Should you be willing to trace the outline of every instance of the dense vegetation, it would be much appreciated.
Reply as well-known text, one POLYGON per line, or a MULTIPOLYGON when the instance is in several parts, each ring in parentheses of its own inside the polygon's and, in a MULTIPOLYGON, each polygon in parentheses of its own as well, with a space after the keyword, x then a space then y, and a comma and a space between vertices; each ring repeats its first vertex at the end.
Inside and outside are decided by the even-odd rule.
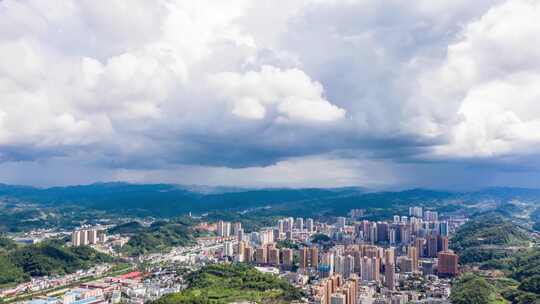
POLYGON ((536 304, 540 303, 540 249, 534 248, 529 248, 529 244, 532 240, 526 229, 519 226, 511 219, 511 214, 518 211, 515 205, 511 204, 509 206, 501 207, 494 212, 488 212, 477 217, 462 226, 452 238, 451 245, 460 255, 460 263, 479 265, 481 270, 491 270, 487 272, 481 271, 476 275, 469 273, 465 274, 453 284, 452 293, 452 303, 493 303, 536 304))
POLYGON ((6 237, 0 236, 0 253, 6 253, 13 250, 17 248, 19 246, 14 241, 6 237))
POLYGON ((459 251, 463 250, 466 248, 475 247, 485 245, 503 245, 507 246, 518 245, 525 245, 528 241, 528 236, 525 231, 511 221, 497 215, 486 215, 472 220, 463 225, 452 238, 452 244, 455 249, 459 251))
POLYGON ((107 233, 110 234, 136 234, 142 232, 144 229, 144 227, 140 222, 136 221, 131 221, 133 222, 129 222, 117 225, 109 229, 108 229, 107 233))
POLYGON ((187 217, 182 217, 167 221, 161 221, 155 222, 149 227, 142 227, 139 232, 131 237, 127 244, 122 247, 122 252, 128 255, 133 256, 165 250, 175 246, 184 246, 194 243, 193 231, 192 227, 195 222, 187 217))
POLYGON ((487 282, 484 278, 473 274, 466 274, 454 282, 451 293, 451 301, 455 304, 485 304, 496 303, 498 294, 495 291, 493 286, 487 282))
POLYGON ((321 244, 326 243, 331 241, 330 237, 324 234, 318 233, 319 234, 314 234, 311 238, 311 242, 321 244))
POLYGON ((4 255, 0 255, 0 284, 16 283, 28 280, 28 275, 24 273, 24 272, 21 268, 16 266, 9 258, 8 256, 4 255))
POLYGON ((270 274, 265 274, 260 272, 251 266, 243 264, 237 264, 227 265, 221 264, 207 266, 187 276, 188 288, 180 293, 172 294, 163 297, 155 302, 155 304, 215 303, 229 303, 233 301, 251 301, 259 303, 289 303, 295 300, 299 300, 303 295, 301 291, 295 288, 286 281, 270 274))
POLYGON ((297 242, 293 242, 292 240, 287 239, 285 240, 281 240, 277 241, 276 246, 276 247, 280 249, 284 248, 288 248, 292 249, 297 250, 301 247, 300 246, 297 242))
POLYGON ((460 263, 464 264, 477 263, 489 265, 495 261, 512 256, 516 248, 525 247, 529 241, 529 237, 526 231, 507 219, 498 214, 486 214, 486 215, 474 218, 462 226, 451 239, 451 248, 455 250, 460 256, 460 263))
POLYGON ((41 276, 71 273, 81 269, 86 269, 97 263, 112 262, 112 257, 98 252, 91 248, 86 246, 74 247, 66 247, 54 242, 47 242, 42 244, 18 246, 4 251, 0 255, 0 284, 13 283, 29 280, 30 276, 41 276))

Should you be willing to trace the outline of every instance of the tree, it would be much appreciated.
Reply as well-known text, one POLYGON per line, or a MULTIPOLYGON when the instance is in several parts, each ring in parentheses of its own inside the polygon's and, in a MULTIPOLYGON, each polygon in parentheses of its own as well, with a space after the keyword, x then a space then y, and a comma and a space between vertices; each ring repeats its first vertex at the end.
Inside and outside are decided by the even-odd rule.
POLYGON ((527 278, 524 279, 521 283, 518 288, 524 291, 533 293, 540 294, 540 275, 534 275, 534 276, 527 278))

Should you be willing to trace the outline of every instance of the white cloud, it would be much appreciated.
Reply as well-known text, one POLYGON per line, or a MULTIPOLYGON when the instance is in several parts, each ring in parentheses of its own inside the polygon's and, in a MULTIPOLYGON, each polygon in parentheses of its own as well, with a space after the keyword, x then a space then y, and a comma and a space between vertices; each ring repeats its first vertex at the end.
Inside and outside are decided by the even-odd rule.
MULTIPOLYGON (((160 0, 156 1, 26 1, 0 0, 0 160, 5 162, 65 156, 53 164, 74 162, 126 170, 163 170, 168 166, 199 166, 217 166, 221 172, 215 181, 252 174, 287 179, 278 168, 300 167, 290 160, 348 150, 350 155, 374 155, 387 161, 434 160, 498 161, 500 157, 509 157, 518 164, 539 153, 540 131, 540 45, 539 2, 530 0, 382 1, 371 0, 293 1, 264 2, 243 0, 223 1, 160 0), (256 166, 269 166, 268 171, 256 166)), ((325 163, 324 167, 307 161, 303 162, 328 172, 333 165, 341 168, 355 161, 325 163)), ((348 171, 342 181, 367 182, 348 171)))
POLYGON ((287 120, 300 121, 332 121, 344 118, 345 110, 335 106, 324 98, 322 84, 313 81, 303 71, 296 69, 283 70, 270 66, 265 65, 258 71, 250 71, 244 74, 225 72, 216 75, 211 78, 213 85, 222 96, 233 103, 233 114, 250 119, 263 119, 267 113, 266 108, 275 104, 278 115, 287 120))
POLYGON ((436 148, 434 153, 439 156, 462 157, 490 157, 517 154, 540 153, 533 147, 540 143, 540 71, 540 44, 531 42, 540 40, 540 3, 536 1, 522 0, 510 0, 501 5, 494 7, 479 19, 467 25, 463 30, 458 41, 448 46, 447 58, 436 70, 426 72, 420 79, 422 98, 426 98, 426 104, 421 104, 423 121, 432 126, 421 131, 436 134, 448 134, 450 141, 436 148))

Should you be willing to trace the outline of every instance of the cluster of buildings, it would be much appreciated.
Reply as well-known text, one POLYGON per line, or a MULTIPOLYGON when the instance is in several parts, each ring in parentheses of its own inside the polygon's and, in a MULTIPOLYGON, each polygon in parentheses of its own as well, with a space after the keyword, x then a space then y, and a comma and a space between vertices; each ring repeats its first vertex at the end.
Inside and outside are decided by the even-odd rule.
POLYGON ((311 219, 287 218, 279 220, 276 226, 248 234, 241 233, 223 243, 222 256, 231 261, 251 263, 257 266, 274 267, 284 272, 294 272, 308 277, 313 283, 309 289, 313 302, 323 304, 342 303, 346 304, 369 303, 402 303, 427 298, 427 294, 415 293, 407 289, 419 279, 432 277, 425 289, 431 289, 430 295, 443 299, 449 294, 449 286, 444 279, 458 275, 458 256, 449 249, 449 234, 457 225, 451 221, 440 220, 436 211, 423 211, 421 207, 411 207, 408 216, 394 216, 392 221, 379 221, 357 220, 364 214, 360 209, 349 212, 350 218, 338 217, 333 224, 315 222, 311 219), (313 243, 311 237, 315 234, 325 234, 331 241, 324 243, 313 243), (350 286, 361 286, 353 293, 348 291, 350 286), (369 287, 362 293, 355 293, 363 287, 369 287))
MULTIPOLYGON (((306 292, 308 296, 302 302, 320 304, 387 304, 422 303, 449 303, 450 277, 458 275, 458 256, 449 249, 449 236, 463 221, 448 219, 441 220, 435 211, 424 211, 422 207, 410 207, 408 215, 401 216, 395 215, 388 221, 369 221, 364 219, 365 211, 361 209, 352 209, 347 217, 338 217, 332 223, 319 222, 309 218, 295 218, 289 217, 278 220, 275 226, 247 233, 240 222, 219 221, 214 225, 203 224, 217 233, 216 237, 199 238, 197 246, 173 248, 171 252, 155 253, 137 259, 158 266, 155 271, 143 274, 135 272, 115 277, 109 277, 82 284, 57 297, 33 300, 30 304, 61 304, 143 303, 157 299, 166 294, 184 289, 183 274, 176 273, 177 265, 197 269, 209 263, 240 262, 252 264, 261 270, 279 275, 306 292)), ((111 243, 114 237, 107 239, 105 233, 94 227, 73 231, 72 238, 74 246, 98 244, 102 248, 101 242, 111 243)))
POLYGON ((358 302, 359 279, 354 273, 350 278, 345 281, 343 279, 340 275, 333 275, 318 282, 313 288, 313 294, 316 303, 347 304, 357 304, 358 302))
POLYGON ((167 282, 164 278, 157 280, 153 280, 146 275, 140 272, 130 272, 125 274, 112 277, 107 277, 78 285, 77 287, 69 289, 64 293, 58 296, 42 297, 32 300, 26 302, 26 304, 107 304, 124 303, 141 304, 158 299, 167 294, 180 291, 183 286, 173 278, 167 282))
POLYGON ((86 245, 101 244, 106 243, 107 239, 105 231, 97 228, 89 228, 87 229, 82 229, 73 231, 71 237, 71 241, 73 246, 81 246, 86 245))
POLYGON ((102 275, 111 269, 111 265, 107 264, 101 264, 84 270, 82 269, 70 274, 56 276, 34 277, 29 281, 9 288, 0 288, 0 298, 14 298, 25 294, 38 292, 52 289, 56 289, 90 277, 94 277, 102 275))

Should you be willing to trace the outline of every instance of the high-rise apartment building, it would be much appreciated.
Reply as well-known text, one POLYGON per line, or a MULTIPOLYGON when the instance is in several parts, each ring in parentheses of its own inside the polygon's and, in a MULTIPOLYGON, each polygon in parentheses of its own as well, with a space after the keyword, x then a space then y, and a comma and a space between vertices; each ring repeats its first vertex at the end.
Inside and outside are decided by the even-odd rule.
POLYGON ((414 207, 409 207, 409 216, 413 217, 422 218, 423 216, 423 208, 421 207, 416 206, 414 207))
POLYGON ((274 242, 274 235, 273 230, 265 230, 260 233, 260 244, 263 246, 270 243, 274 242))
POLYGON ((254 251, 253 247, 247 246, 244 249, 244 261, 248 263, 249 263, 253 262, 254 258, 254 251))
POLYGON ((377 232, 377 241, 380 242, 385 243, 389 241, 388 235, 389 227, 388 223, 384 222, 379 222, 376 224, 377 232))
POLYGON ((304 269, 308 267, 308 262, 309 252, 307 247, 302 247, 304 248, 299 249, 299 267, 304 269))
POLYGON ((391 264, 386 264, 385 267, 385 285, 388 289, 393 290, 395 289, 395 266, 392 262, 391 264))
POLYGON ((418 269, 418 264, 419 258, 416 246, 412 245, 409 245, 407 249, 407 253, 408 257, 412 260, 412 272, 416 272, 418 269))
POLYGON ((264 245, 263 247, 257 248, 255 252, 255 262, 258 264, 264 265, 268 263, 268 260, 267 249, 264 245))
POLYGON ((97 244, 98 240, 98 231, 95 229, 90 229, 86 231, 87 235, 88 244, 97 244))
POLYGON ((346 225, 346 218, 344 217, 338 217, 337 220, 337 224, 336 224, 338 228, 344 228, 346 225))
POLYGON ((454 252, 450 251, 442 251, 438 253, 438 275, 443 277, 450 276, 456 276, 458 273, 458 257, 454 252))
POLYGON ((343 274, 342 274, 344 279, 349 279, 354 272, 355 263, 354 257, 350 255, 346 255, 344 259, 343 270, 343 274))
POLYGON ((280 234, 284 233, 285 231, 285 221, 283 219, 279 219, 281 220, 278 220, 277 225, 278 230, 280 234))
POLYGON ((284 248, 283 250, 282 248, 283 264, 283 265, 289 268, 293 266, 293 250, 289 248, 284 248))
POLYGON ((448 236, 449 234, 449 225, 448 221, 443 221, 439 223, 439 234, 444 237, 448 236))
POLYGON ((416 238, 414 244, 416 248, 417 253, 419 257, 424 257, 424 249, 426 240, 423 238, 416 238))
POLYGON ((402 273, 412 273, 414 270, 413 263, 413 259, 407 256, 399 256, 398 259, 400 271, 402 273))
POLYGON ((313 219, 309 218, 306 221, 306 228, 307 232, 314 232, 314 223, 313 219))
POLYGON ((223 247, 223 255, 227 257, 233 257, 234 253, 233 248, 233 243, 231 242, 224 242, 223 247))
POLYGON ((236 222, 232 224, 232 235, 237 235, 239 230, 242 229, 242 225, 241 222, 236 222))
POLYGON ((310 250, 310 266, 315 269, 317 269, 319 262, 319 255, 318 257, 319 251, 317 247, 311 247, 310 250))
POLYGON ((351 209, 349 213, 349 216, 353 219, 357 219, 363 216, 364 214, 365 209, 351 209))
POLYGON ((438 213, 435 211, 425 211, 424 214, 424 221, 430 222, 434 222, 438 221, 438 213))
POLYGON ((244 262, 245 260, 245 253, 246 243, 243 241, 239 241, 237 245, 237 261, 240 262, 244 262))
POLYGON ((374 257, 375 258, 370 258, 366 256, 364 256, 361 260, 361 279, 364 281, 377 281, 379 280, 380 272, 380 262, 378 258, 374 257))
POLYGON ((270 248, 272 249, 268 249, 268 264, 274 266, 279 266, 280 264, 280 250, 277 248, 270 248))
POLYGON ((81 244, 81 231, 77 231, 77 230, 72 232, 72 236, 71 241, 73 246, 80 246, 81 244))
POLYGON ((230 222, 218 221, 217 226, 217 232, 218 236, 223 237, 229 237, 231 232, 231 224, 230 222))
POLYGON ((300 231, 302 231, 304 228, 304 222, 303 218, 300 217, 296 219, 295 224, 296 228, 300 231))
POLYGON ((438 247, 438 241, 436 236, 429 234, 428 234, 426 239, 426 243, 427 251, 426 253, 427 257, 433 258, 437 257, 438 247))

